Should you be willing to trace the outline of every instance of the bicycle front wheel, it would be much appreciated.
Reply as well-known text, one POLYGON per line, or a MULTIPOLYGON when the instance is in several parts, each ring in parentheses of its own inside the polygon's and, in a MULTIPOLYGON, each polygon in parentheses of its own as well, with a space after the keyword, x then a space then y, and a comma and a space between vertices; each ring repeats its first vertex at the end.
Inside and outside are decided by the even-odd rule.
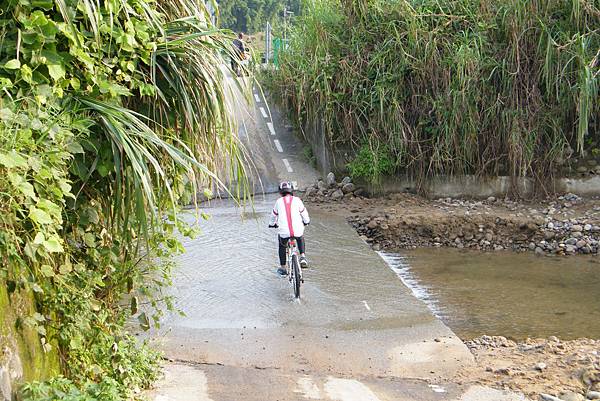
POLYGON ((293 255, 292 258, 293 280, 294 295, 296 299, 300 297, 301 275, 299 263, 297 255, 293 255))

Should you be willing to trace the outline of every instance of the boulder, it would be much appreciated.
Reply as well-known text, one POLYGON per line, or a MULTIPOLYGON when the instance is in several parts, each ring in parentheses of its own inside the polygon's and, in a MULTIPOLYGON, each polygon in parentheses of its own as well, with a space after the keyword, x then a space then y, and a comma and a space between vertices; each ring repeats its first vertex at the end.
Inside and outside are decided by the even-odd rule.
POLYGON ((347 176, 343 178, 341 182, 343 186, 344 185, 351 183, 352 181, 350 177, 347 176))
POLYGON ((344 193, 340 190, 339 189, 335 191, 331 194, 331 199, 335 200, 339 200, 343 198, 344 197, 344 193))
POLYGON ((330 187, 332 187, 336 185, 336 183, 335 176, 333 172, 329 172, 331 173, 327 174, 326 180, 326 184, 330 187))
POLYGON ((342 192, 346 194, 349 193, 356 191, 354 190, 356 189, 354 184, 352 183, 347 183, 343 185, 341 189, 342 189, 342 192))
POLYGON ((317 188, 321 191, 325 191, 327 188, 327 186, 324 181, 320 180, 317 183, 317 188))

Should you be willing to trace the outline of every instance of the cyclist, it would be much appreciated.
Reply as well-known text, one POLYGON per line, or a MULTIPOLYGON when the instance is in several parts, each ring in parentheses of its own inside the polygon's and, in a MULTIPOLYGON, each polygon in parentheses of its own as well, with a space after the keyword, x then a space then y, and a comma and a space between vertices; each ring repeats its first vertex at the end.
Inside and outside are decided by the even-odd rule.
POLYGON ((237 38, 233 40, 233 44, 235 59, 232 56, 231 61, 231 66, 233 71, 238 75, 240 75, 240 70, 239 65, 241 61, 245 59, 245 51, 244 36, 242 32, 239 32, 237 38))
POLYGON ((282 275, 287 275, 286 258, 286 250, 287 244, 290 238, 295 238, 297 243, 300 254, 300 264, 302 268, 306 268, 308 264, 305 253, 305 244, 303 236, 304 232, 304 227, 310 223, 310 217, 301 199, 293 195, 293 187, 290 182, 284 181, 279 186, 279 192, 281 196, 276 202, 271 214, 269 228, 278 228, 278 249, 280 265, 278 273, 282 275))

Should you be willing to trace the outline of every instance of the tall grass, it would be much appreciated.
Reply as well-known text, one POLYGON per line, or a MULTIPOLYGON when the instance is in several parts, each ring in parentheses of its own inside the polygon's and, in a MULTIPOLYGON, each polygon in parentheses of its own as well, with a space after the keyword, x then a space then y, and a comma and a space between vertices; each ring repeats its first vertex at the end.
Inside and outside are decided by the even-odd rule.
POLYGON ((541 187, 573 150, 585 153, 586 141, 599 140, 598 53, 600 46, 600 9, 597 1, 523 0, 456 0, 450 1, 416 0, 317 0, 307 4, 303 17, 297 20, 289 51, 282 58, 281 68, 274 73, 271 85, 302 125, 306 120, 322 119, 331 145, 352 145, 356 150, 375 140, 388 145, 397 170, 421 177, 437 174, 506 174, 517 177, 534 177, 541 187))

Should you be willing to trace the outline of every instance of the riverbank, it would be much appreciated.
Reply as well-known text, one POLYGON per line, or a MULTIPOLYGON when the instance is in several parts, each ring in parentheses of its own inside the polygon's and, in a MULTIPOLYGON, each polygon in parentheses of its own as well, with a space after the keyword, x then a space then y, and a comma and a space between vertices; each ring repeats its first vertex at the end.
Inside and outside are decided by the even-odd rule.
POLYGON ((522 392, 532 400, 562 401, 579 401, 600 399, 600 340, 582 339, 567 341, 562 341, 555 337, 544 339, 528 339, 522 342, 515 342, 503 337, 482 336, 465 343, 473 354, 476 361, 476 366, 459 371, 456 379, 485 385, 496 388, 522 392))
POLYGON ((445 198, 431 200, 410 193, 399 193, 376 198, 367 198, 346 178, 340 182, 321 181, 308 189, 305 194, 306 201, 330 210, 337 209, 344 211, 350 223, 364 239, 376 250, 394 251, 419 247, 449 247, 486 251, 511 250, 519 252, 534 252, 540 255, 553 255, 596 254, 600 253, 600 199, 593 198, 585 199, 573 194, 567 194, 534 202, 516 201, 491 197, 485 200, 476 200, 445 198))

